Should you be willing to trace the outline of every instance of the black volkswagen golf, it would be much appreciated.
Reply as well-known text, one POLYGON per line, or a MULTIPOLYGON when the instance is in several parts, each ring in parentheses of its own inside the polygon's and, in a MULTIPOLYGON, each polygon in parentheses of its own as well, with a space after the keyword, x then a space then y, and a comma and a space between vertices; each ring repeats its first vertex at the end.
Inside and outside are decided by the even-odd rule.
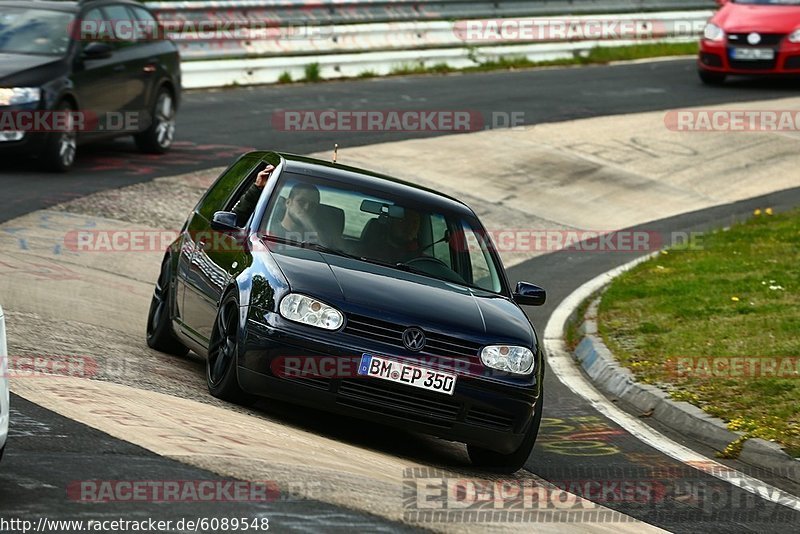
POLYGON ((543 305, 546 292, 533 284, 520 281, 512 291, 495 248, 473 211, 457 200, 413 184, 360 169, 282 153, 258 152, 246 154, 227 169, 201 199, 165 255, 150 310, 147 329, 147 344, 158 350, 183 356, 191 349, 207 358, 207 384, 212 395, 241 404, 265 396, 466 442, 473 464, 510 473, 522 467, 534 446, 542 413, 544 359, 537 334, 519 305, 543 305), (268 164, 275 168, 261 190, 252 185, 268 164))
POLYGON ((66 171, 74 165, 77 143, 129 135, 133 135, 139 148, 147 153, 164 153, 171 147, 175 132, 175 119, 181 88, 180 61, 177 45, 165 38, 162 30, 152 13, 139 3, 123 0, 87 0, 80 2, 0 1, 0 152, 5 156, 34 156, 51 170, 66 171))

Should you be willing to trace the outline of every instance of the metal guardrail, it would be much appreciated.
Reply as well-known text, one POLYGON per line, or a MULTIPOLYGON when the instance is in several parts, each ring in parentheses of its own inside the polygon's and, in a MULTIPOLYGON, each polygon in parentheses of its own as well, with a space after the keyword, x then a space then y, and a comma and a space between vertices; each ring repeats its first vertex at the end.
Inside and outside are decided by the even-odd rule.
MULTIPOLYGON (((312 63, 318 64, 321 78, 357 77, 368 73, 372 75, 389 75, 396 67, 411 66, 429 67, 443 63, 454 68, 463 68, 504 57, 524 57, 532 61, 546 61, 568 59, 588 52, 595 47, 642 44, 641 40, 622 39, 618 40, 592 40, 503 44, 495 44, 472 49, 464 47, 432 48, 413 50, 391 50, 357 53, 328 53, 308 56, 287 55, 259 58, 198 61, 185 62, 182 67, 184 86, 188 88, 202 88, 276 83, 283 76, 289 75, 293 80, 302 80, 305 75, 305 68, 312 63)), ((659 37, 646 42, 696 42, 697 35, 659 37)), ((700 28, 712 12, 691 12, 700 28)), ((688 13, 677 13, 683 22, 688 13)))
POLYGON ((399 65, 430 65, 444 63, 457 68, 476 64, 482 60, 509 56, 524 57, 536 61, 567 58, 596 46, 694 40, 716 4, 714 0, 464 0, 219 0, 213 1, 148 2, 171 37, 179 44, 183 61, 184 85, 189 88, 214 87, 238 84, 274 83, 286 72, 295 79, 302 78, 305 65, 318 63, 323 78, 355 76, 365 73, 386 74, 399 65), (625 34, 600 38, 592 35, 556 34, 533 38, 501 38, 470 40, 460 32, 459 25, 471 21, 499 21, 506 20, 531 22, 566 21, 580 25, 601 21, 634 21, 650 26, 650 32, 635 39, 625 34))
MULTIPOLYGON (((179 45, 183 60, 198 60, 254 57, 297 56, 401 50, 422 50, 436 48, 474 48, 502 44, 513 45, 584 40, 580 32, 602 24, 627 23, 628 34, 609 35, 604 38, 610 40, 638 37, 642 41, 673 37, 697 36, 708 17, 708 12, 693 12, 575 16, 568 19, 526 18, 525 22, 547 25, 560 25, 564 31, 560 34, 552 30, 543 36, 505 40, 491 37, 472 39, 466 32, 467 21, 436 21, 375 23, 328 26, 298 26, 247 31, 248 39, 198 38, 193 34, 175 32, 170 34, 179 45), (576 24, 572 33, 566 31, 566 24, 576 24), (629 34, 633 31, 639 32, 636 36, 629 34)), ((517 23, 521 19, 482 19, 501 25, 505 22, 517 23)))
POLYGON ((280 24, 339 24, 377 22, 451 20, 524 16, 600 14, 715 9, 715 0, 450 0, 235 0, 195 1, 179 2, 147 2, 148 7, 154 10, 160 19, 166 21, 189 21, 212 18, 222 21, 257 21, 270 20, 280 24))

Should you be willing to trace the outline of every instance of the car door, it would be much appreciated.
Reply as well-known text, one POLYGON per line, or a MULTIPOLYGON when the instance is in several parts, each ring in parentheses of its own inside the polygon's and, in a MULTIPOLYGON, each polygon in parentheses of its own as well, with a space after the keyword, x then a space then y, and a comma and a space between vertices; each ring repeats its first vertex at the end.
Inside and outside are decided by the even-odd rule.
POLYGON ((128 99, 120 88, 126 84, 126 67, 122 57, 117 53, 106 16, 100 8, 92 8, 79 17, 79 24, 85 24, 85 27, 92 28, 91 32, 82 32, 76 37, 80 40, 73 70, 73 79, 81 110, 105 122, 109 114, 123 108, 128 99), (82 54, 84 49, 93 42, 104 42, 113 46, 110 57, 91 59, 82 54))
POLYGON ((110 4, 102 7, 106 20, 110 21, 114 37, 113 43, 116 60, 115 69, 116 77, 114 90, 118 93, 118 107, 110 111, 117 113, 137 110, 136 101, 138 96, 141 91, 139 87, 140 83, 138 70, 142 68, 140 57, 142 45, 136 38, 136 21, 134 15, 124 4, 110 4))
POLYGON ((131 109, 150 113, 156 97, 161 66, 170 64, 169 55, 174 54, 174 50, 167 41, 163 41, 163 33, 153 15, 144 8, 136 6, 127 6, 137 24, 143 31, 137 32, 136 41, 135 56, 130 59, 130 66, 134 91, 131 109))
POLYGON ((215 212, 224 210, 232 197, 256 167, 258 160, 254 158, 242 158, 225 171, 200 202, 190 218, 184 237, 184 245, 179 262, 179 278, 183 275, 183 321, 186 333, 205 346, 209 341, 217 310, 217 305, 229 280, 230 254, 221 253, 227 248, 233 247, 230 236, 220 236, 211 230, 211 221, 215 212))

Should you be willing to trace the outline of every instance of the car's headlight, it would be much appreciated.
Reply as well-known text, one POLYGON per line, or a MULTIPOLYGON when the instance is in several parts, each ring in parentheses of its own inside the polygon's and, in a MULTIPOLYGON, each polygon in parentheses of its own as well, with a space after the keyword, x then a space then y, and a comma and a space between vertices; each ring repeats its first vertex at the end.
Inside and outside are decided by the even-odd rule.
POLYGON ((11 105, 23 104, 38 103, 41 98, 41 88, 25 87, 16 87, 14 88, 0 88, 0 105, 6 106, 11 105))
POLYGON ((788 40, 793 43, 800 43, 800 29, 797 29, 789 35, 788 40))
POLYGON ((529 374, 533 370, 535 362, 534 353, 528 348, 519 346, 497 345, 493 345, 482 348, 481 355, 481 360, 487 367, 518 374, 529 374))
POLYGON ((280 304, 279 309, 281 316, 289 320, 329 330, 335 330, 341 327, 344 321, 342 313, 336 309, 314 298, 300 294, 290 293, 284 297, 280 304))
POLYGON ((705 27, 703 34, 703 38, 707 40, 714 41, 719 41, 723 39, 725 34, 723 30, 718 26, 712 23, 708 23, 705 27))

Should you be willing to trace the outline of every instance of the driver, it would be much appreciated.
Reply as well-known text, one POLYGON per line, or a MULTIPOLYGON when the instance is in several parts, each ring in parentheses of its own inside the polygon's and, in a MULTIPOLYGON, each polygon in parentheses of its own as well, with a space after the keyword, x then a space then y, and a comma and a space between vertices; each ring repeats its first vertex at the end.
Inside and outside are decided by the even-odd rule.
POLYGON ((293 186, 285 202, 285 213, 280 223, 270 232, 274 235, 302 242, 311 241, 319 242, 319 230, 314 218, 320 204, 320 193, 317 187, 311 184, 300 183, 293 186))

